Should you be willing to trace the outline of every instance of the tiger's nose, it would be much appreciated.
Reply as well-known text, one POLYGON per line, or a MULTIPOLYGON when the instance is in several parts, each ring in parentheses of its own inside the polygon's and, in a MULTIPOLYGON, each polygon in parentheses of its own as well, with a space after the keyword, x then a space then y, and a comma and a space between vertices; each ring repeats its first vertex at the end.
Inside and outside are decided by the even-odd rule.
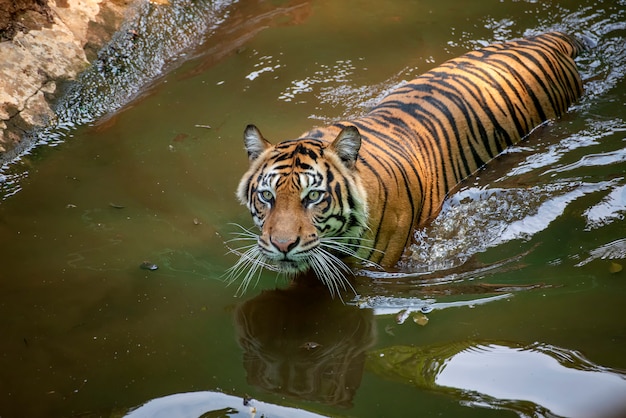
POLYGON ((294 248, 296 247, 299 241, 299 237, 295 238, 282 238, 270 237, 270 240, 273 246, 283 253, 286 254, 294 248))

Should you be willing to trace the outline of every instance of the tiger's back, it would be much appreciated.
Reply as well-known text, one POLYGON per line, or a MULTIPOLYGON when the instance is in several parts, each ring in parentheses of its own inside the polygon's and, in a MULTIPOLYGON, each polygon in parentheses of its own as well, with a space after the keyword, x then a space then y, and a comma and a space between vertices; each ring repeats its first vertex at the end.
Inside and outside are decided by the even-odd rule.
POLYGON ((405 84, 389 94, 364 117, 341 122, 305 133, 302 138, 317 138, 331 142, 345 126, 357 126, 362 138, 359 165, 360 176, 371 196, 369 217, 374 250, 365 257, 386 266, 395 264, 411 238, 413 227, 421 225, 436 216, 447 193, 460 182, 510 146, 518 142, 533 129, 547 120, 560 117, 583 92, 582 82, 573 59, 585 47, 579 40, 561 33, 547 33, 535 37, 488 46, 451 60, 405 84), (391 199, 395 205, 384 204, 391 199))
POLYGON ((253 124, 245 129, 244 140, 251 166, 241 180, 237 192, 240 201, 247 206, 261 234, 252 236, 258 243, 244 252, 231 272, 235 276, 245 271, 244 288, 260 266, 288 273, 299 273, 311 269, 333 290, 346 283, 343 273, 347 268, 340 259, 347 257, 371 261, 387 268, 396 264, 410 240, 414 229, 436 215, 446 194, 461 181, 546 120, 561 116, 582 93, 582 83, 573 59, 584 47, 577 39, 555 32, 515 41, 492 45, 451 60, 394 90, 367 114, 362 117, 311 130, 300 137, 271 145, 253 124))

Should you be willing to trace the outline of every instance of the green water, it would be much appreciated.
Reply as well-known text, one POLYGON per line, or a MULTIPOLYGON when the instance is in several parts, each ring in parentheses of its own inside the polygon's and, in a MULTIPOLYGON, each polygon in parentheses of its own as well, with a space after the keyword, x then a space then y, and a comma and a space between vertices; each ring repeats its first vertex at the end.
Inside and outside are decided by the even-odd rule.
MULTIPOLYGON (((43 145, 4 172, 5 199, 0 204, 0 409, 1 417, 78 416, 121 416, 151 400, 188 392, 204 395, 206 416, 250 416, 242 400, 218 408, 209 402, 218 392, 330 416, 551 416, 622 416, 626 410, 626 304, 626 247, 626 98, 625 3, 621 1, 520 2, 516 1, 405 1, 375 2, 352 0, 236 5, 217 29, 125 108, 67 131, 55 147, 43 145), (415 232, 419 239, 396 272, 358 274, 353 283, 361 299, 345 292, 346 305, 317 288, 288 288, 286 282, 268 271, 243 297, 234 297, 238 285, 225 286, 222 275, 236 260, 224 244, 237 229, 232 223, 252 225, 233 193, 247 163, 241 135, 246 124, 254 123, 272 140, 295 137, 312 126, 365 111, 390 88, 454 56, 480 45, 552 29, 584 34, 599 46, 578 61, 587 84, 585 96, 565 117, 534 132, 530 139, 463 184, 431 226, 415 232), (156 263, 158 271, 139 268, 143 262, 156 263)), ((186 398, 174 396, 163 416, 185 416, 186 398)))

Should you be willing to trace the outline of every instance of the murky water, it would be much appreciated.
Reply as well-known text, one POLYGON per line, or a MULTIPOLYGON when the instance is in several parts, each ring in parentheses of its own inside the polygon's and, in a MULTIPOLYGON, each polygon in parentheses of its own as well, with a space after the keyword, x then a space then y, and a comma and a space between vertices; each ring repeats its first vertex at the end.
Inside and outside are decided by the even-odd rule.
MULTIPOLYGON (((153 68, 171 68, 167 75, 145 86, 159 70, 126 89, 135 99, 122 110, 109 114, 121 101, 93 102, 93 108, 66 106, 64 128, 41 139, 44 144, 3 172, 4 199, 0 204, 0 416, 123 416, 138 407, 130 416, 219 416, 249 416, 251 406, 267 416, 343 416, 366 417, 413 415, 474 416, 620 416, 626 412, 626 313, 625 296, 626 134, 626 4, 622 1, 485 2, 445 1, 301 1, 223 5, 192 34, 184 23, 205 10, 173 0, 181 19, 176 21, 186 46, 173 55, 188 56, 153 68), (598 47, 578 60, 586 83, 586 95, 566 116, 535 131, 530 138, 461 186, 432 225, 416 231, 417 241, 396 272, 361 272, 354 282, 359 297, 344 305, 317 287, 291 286, 268 272, 242 298, 234 298, 236 286, 225 287, 222 276, 235 260, 224 245, 238 224, 250 225, 249 215, 235 200, 234 189, 247 164, 241 137, 246 123, 254 122, 273 140, 296 136, 316 124, 365 111, 388 90, 447 59, 484 44, 552 29, 587 35, 598 47)), ((156 20, 152 33, 167 33, 168 19, 156 20)))

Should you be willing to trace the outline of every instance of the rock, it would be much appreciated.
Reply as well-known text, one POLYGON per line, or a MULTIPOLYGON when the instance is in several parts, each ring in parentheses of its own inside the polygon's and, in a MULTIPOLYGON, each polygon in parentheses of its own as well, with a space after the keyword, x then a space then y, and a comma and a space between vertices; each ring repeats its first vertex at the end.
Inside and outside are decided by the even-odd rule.
POLYGON ((49 104, 57 92, 57 81, 73 79, 89 65, 89 61, 95 57, 95 51, 103 45, 121 25, 125 13, 135 1, 131 0, 47 0, 19 0, 11 3, 15 8, 9 11, 6 6, 0 6, 0 39, 11 38, 0 43, 0 139, 0 154, 7 152, 19 141, 24 132, 39 126, 44 126, 53 121, 55 116, 49 104), (2 25, 2 18, 9 16, 8 24, 2 25), (43 16, 37 19, 36 14, 43 16))
POLYGON ((35 29, 39 29, 52 23, 51 11, 47 4, 46 0, 12 0, 0 2, 0 41, 11 40, 15 36, 18 31, 26 32, 35 29))

